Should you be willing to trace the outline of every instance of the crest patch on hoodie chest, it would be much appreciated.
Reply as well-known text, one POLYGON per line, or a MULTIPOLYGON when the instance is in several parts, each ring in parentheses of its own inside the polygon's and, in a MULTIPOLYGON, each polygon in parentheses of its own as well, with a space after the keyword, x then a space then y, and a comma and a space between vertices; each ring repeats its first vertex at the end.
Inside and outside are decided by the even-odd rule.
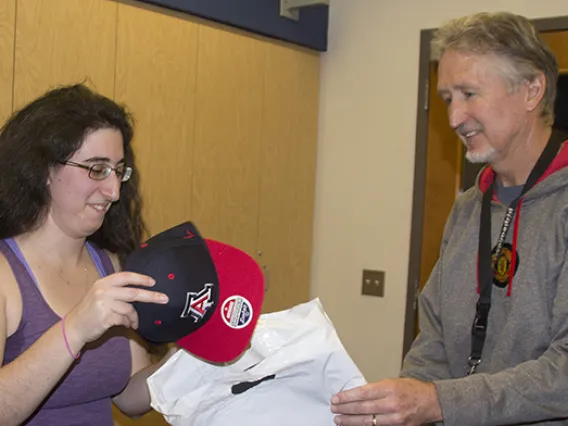
MULTIPOLYGON (((503 243, 502 249, 498 258, 496 258, 496 247, 494 247, 492 251, 493 271, 493 281, 494 285, 500 288, 505 288, 509 283, 511 275, 511 267, 513 263, 513 246, 509 243, 503 243)), ((516 252, 515 269, 512 276, 516 275, 520 262, 520 258, 517 250, 516 252)))

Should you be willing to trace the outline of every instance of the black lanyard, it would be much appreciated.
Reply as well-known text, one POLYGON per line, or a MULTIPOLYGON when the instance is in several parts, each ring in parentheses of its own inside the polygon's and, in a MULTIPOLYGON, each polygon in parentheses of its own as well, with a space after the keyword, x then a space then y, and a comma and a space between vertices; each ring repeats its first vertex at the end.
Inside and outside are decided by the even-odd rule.
MULTIPOLYGON (((481 208, 479 238, 478 259, 478 276, 480 293, 476 308, 476 313, 472 327, 472 341, 471 354, 468 361, 468 375, 474 374, 481 361, 481 357, 486 335, 489 311, 491 306, 491 296, 494 276, 491 241, 491 204, 494 188, 494 180, 484 194, 481 208)), ((516 211, 518 204, 527 191, 534 186, 550 165, 559 151, 561 145, 566 139, 566 134, 553 130, 550 139, 530 174, 520 194, 510 205, 504 219, 496 246, 494 259, 498 259, 516 211)))

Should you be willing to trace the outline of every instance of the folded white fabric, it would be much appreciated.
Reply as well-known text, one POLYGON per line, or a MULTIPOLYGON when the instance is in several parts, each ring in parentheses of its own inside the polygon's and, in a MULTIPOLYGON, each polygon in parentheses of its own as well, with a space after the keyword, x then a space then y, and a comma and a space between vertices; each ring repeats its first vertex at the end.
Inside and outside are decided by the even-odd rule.
POLYGON ((174 426, 226 426, 230 424, 242 424, 248 426, 330 426, 334 424, 329 402, 332 395, 340 391, 365 384, 365 379, 343 347, 318 298, 307 303, 296 306, 289 310, 261 315, 251 342, 251 348, 236 362, 227 366, 212 365, 194 357, 181 349, 149 378, 148 382, 153 408, 164 415, 167 422, 174 426))

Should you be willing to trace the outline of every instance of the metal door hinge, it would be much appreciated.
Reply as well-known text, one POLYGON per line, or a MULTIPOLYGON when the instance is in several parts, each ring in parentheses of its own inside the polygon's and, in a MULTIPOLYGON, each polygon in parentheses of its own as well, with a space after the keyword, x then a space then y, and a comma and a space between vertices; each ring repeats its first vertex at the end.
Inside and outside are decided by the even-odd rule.
POLYGON ((414 288, 414 292, 413 311, 416 311, 418 307, 419 298, 420 294, 420 289, 419 280, 417 279, 416 278, 414 288))
POLYGON ((424 110, 428 111, 429 107, 429 79, 427 78, 425 82, 424 97, 424 110))

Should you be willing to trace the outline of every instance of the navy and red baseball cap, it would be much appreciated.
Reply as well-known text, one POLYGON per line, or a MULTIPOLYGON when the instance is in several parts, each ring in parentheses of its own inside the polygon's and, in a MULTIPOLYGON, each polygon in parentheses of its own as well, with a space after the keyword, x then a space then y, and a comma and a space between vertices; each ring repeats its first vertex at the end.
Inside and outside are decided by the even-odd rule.
POLYGON ((164 293, 170 298, 167 304, 133 302, 139 317, 138 331, 143 338, 154 343, 175 343, 194 355, 210 362, 225 363, 238 358, 248 347, 261 311, 265 291, 263 273, 255 260, 245 252, 227 244, 203 238, 193 223, 186 222, 155 235, 130 254, 126 260, 124 270, 151 276, 157 282, 150 290, 164 293))

